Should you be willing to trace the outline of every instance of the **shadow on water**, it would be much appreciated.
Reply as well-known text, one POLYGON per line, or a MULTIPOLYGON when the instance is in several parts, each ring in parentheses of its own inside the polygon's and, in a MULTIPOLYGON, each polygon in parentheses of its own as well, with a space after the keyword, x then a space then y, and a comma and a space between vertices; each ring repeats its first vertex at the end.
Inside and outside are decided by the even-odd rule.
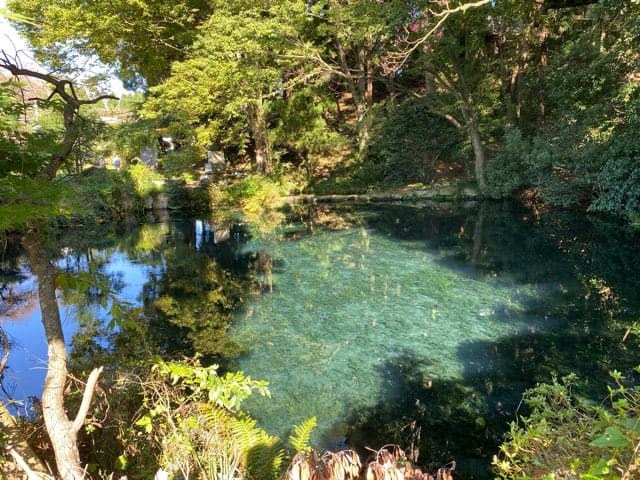
MULTIPOLYGON (((492 478, 490 463, 511 422, 526 411, 519 410, 523 390, 574 371, 582 379, 576 392, 596 403, 605 398, 609 371, 616 369, 628 375, 640 361, 638 337, 624 337, 638 316, 637 273, 640 262, 634 251, 638 233, 615 224, 567 214, 549 215, 535 220, 528 211, 492 205, 481 207, 476 216, 445 212, 435 216, 430 211, 426 222, 420 221, 420 211, 413 211, 409 217, 405 207, 392 208, 367 219, 370 227, 404 240, 424 239, 424 248, 440 250, 442 264, 467 271, 472 276, 499 276, 521 284, 538 284, 543 294, 526 302, 526 314, 538 319, 516 334, 492 340, 476 340, 459 343, 456 354, 465 367, 461 379, 433 379, 425 374, 438 352, 429 352, 420 357, 409 351, 387 363, 380 373, 393 378, 393 394, 380 400, 377 405, 353 412, 349 420, 347 443, 361 451, 390 442, 398 443, 431 471, 453 460, 457 463, 457 479, 477 479, 492 478)), ((492 318, 507 325, 514 320, 509 305, 492 311, 492 318)))
POLYGON ((576 332, 570 325, 551 332, 538 332, 494 342, 475 342, 462 344, 459 348, 459 356, 464 359, 465 371, 461 379, 433 380, 424 374, 430 362, 407 353, 381 369, 381 374, 392 376, 393 394, 372 407, 354 412, 348 420, 347 443, 362 453, 369 447, 376 449, 386 443, 396 443, 402 446, 413 459, 431 471, 454 460, 457 464, 456 479, 480 479, 491 478, 490 463, 507 431, 509 423, 527 412, 519 410, 522 392, 539 382, 546 382, 554 376, 576 371, 583 381, 579 393, 597 402, 605 398, 608 373, 613 367, 628 373, 638 363, 637 344, 630 346, 594 335, 588 331, 576 332))

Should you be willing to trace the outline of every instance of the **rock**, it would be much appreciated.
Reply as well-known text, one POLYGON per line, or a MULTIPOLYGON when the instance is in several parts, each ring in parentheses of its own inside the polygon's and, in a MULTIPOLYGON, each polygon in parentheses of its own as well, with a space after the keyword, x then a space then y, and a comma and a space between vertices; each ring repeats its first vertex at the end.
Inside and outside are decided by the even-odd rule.
POLYGON ((444 197, 452 197, 456 196, 456 190, 452 187, 440 187, 437 192, 439 196, 444 197))
POLYGON ((438 196, 438 192, 435 190, 417 190, 412 192, 412 195, 420 199, 430 199, 438 196))

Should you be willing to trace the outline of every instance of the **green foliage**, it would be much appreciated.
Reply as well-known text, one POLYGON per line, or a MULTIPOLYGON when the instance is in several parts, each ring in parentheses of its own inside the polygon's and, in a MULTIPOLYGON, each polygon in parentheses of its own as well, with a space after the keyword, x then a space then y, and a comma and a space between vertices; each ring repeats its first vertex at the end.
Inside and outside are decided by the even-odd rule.
POLYGON ((136 119, 135 121, 123 123, 113 127, 109 139, 115 150, 125 159, 129 161, 139 156, 142 148, 149 146, 153 147, 158 144, 158 140, 156 132, 156 123, 144 120, 136 119))
POLYGON ((141 163, 137 163, 128 167, 127 172, 131 179, 136 192, 139 197, 143 198, 149 195, 162 191, 165 179, 164 176, 153 169, 141 163))
POLYGON ((176 150, 169 152, 162 157, 162 172, 169 178, 183 178, 186 180, 197 180, 196 176, 196 172, 193 165, 206 156, 204 150, 195 146, 189 147, 182 147, 176 150))
POLYGON ((438 164, 451 162, 460 148, 460 133, 447 121, 432 114, 428 104, 418 99, 407 99, 388 112, 377 110, 375 125, 372 129, 372 139, 369 151, 370 161, 374 163, 380 173, 382 182, 389 185, 401 185, 414 182, 428 183, 434 180, 438 164))
MULTIPOLYGON (((601 4, 594 4, 584 11, 584 21, 577 22, 577 12, 569 8, 543 13, 526 10, 520 13, 534 17, 547 29, 545 44, 536 44, 539 40, 523 37, 535 47, 540 62, 536 72, 518 79, 517 90, 511 94, 519 104, 520 114, 514 123, 520 129, 507 131, 503 147, 488 167, 491 195, 502 196, 523 189, 531 189, 539 199, 550 205, 568 206, 572 205, 585 206, 591 210, 619 214, 632 214, 638 210, 639 177, 636 166, 638 157, 635 137, 639 123, 638 99, 640 84, 637 74, 638 54, 638 37, 634 33, 638 28, 638 4, 612 0, 601 4), (548 56, 544 49, 553 45, 553 54, 548 56)), ((531 36, 535 38, 536 27, 529 27, 531 36)))
POLYGON ((637 140, 637 133, 640 126, 640 108, 624 132, 613 137, 601 151, 601 156, 604 160, 604 164, 596 177, 595 186, 597 197, 589 207, 590 211, 599 211, 617 214, 623 213, 631 216, 636 215, 640 212, 640 147, 637 140))
POLYGON ((640 444, 640 394, 633 388, 624 387, 621 373, 613 371, 611 375, 616 383, 616 388, 609 387, 610 397, 610 408, 585 403, 571 394, 571 384, 577 380, 575 376, 566 377, 559 383, 555 378, 552 384, 542 384, 524 393, 524 403, 532 411, 525 417, 520 417, 520 423, 512 423, 508 440, 500 447, 500 458, 494 459, 494 464, 501 478, 521 478, 525 479, 550 478, 578 478, 589 480, 633 478, 640 467, 640 457, 636 454, 640 444))
POLYGON ((275 100, 272 105, 273 112, 279 116, 272 133, 272 143, 282 156, 293 157, 303 165, 308 182, 313 180, 313 175, 315 170, 325 158, 338 155, 349 148, 349 138, 334 129, 327 120, 328 115, 334 116, 336 108, 334 99, 323 88, 313 87, 304 87, 294 91, 286 98, 282 97, 275 100))
POLYGON ((284 453, 277 440, 255 426, 255 422, 239 412, 239 405, 254 391, 267 396, 266 382, 254 381, 239 372, 218 376, 216 365, 202 367, 197 359, 192 361, 159 361, 152 367, 150 377, 143 382, 144 400, 143 414, 135 423, 158 448, 160 465, 172 475, 180 473, 184 478, 189 478, 191 473, 201 478, 225 480, 231 478, 256 478, 275 479, 281 473, 284 457, 284 453))
POLYGON ((72 211, 64 206, 70 204, 65 201, 67 191, 60 185, 47 182, 15 177, 0 178, 0 231, 22 229, 32 222, 36 222, 40 220, 48 220, 55 217, 69 215, 72 211))
POLYGON ((8 1, 8 6, 12 11, 31 18, 34 24, 21 26, 40 57, 59 67, 71 68, 75 57, 73 48, 87 56, 96 56, 105 64, 118 65, 120 76, 131 85, 156 84, 167 75, 172 61, 181 59, 185 47, 191 44, 196 33, 196 27, 206 19, 213 6, 211 2, 196 0, 166 2, 161 0, 128 0, 92 2, 90 6, 81 0, 64 2, 42 0, 8 1))
POLYGON ((30 111, 21 100, 23 84, 13 81, 0 83, 0 153, 0 177, 5 177, 10 175, 31 176, 38 172, 49 159, 54 150, 55 144, 60 138, 60 123, 58 118, 49 111, 42 109, 40 118, 42 122, 41 128, 35 129, 23 119, 32 117, 30 111))
POLYGON ((214 365, 207 367, 200 366, 198 362, 192 363, 184 361, 176 361, 170 362, 158 361, 151 370, 161 378, 169 380, 174 385, 180 384, 180 388, 189 392, 187 397, 200 398, 204 395, 208 402, 231 411, 237 411, 242 401, 249 397, 254 389, 263 396, 270 396, 267 387, 267 382, 261 381, 254 381, 249 377, 245 377, 242 372, 228 373, 221 377, 217 374, 218 366, 214 365))
POLYGON ((254 109, 268 110, 271 105, 266 99, 279 94, 286 70, 291 67, 295 45, 287 37, 293 35, 292 20, 304 14, 304 5, 286 0, 271 3, 262 2, 252 3, 225 1, 217 2, 215 10, 199 31, 199 35, 185 60, 172 65, 172 74, 163 84, 153 88, 143 111, 146 118, 168 122, 168 131, 183 144, 195 139, 195 144, 203 149, 216 144, 222 148, 234 147, 242 152, 246 150, 250 132, 254 135, 262 126, 255 124, 250 112, 254 109))
POLYGON ((495 157, 487 168, 488 186, 488 194, 496 198, 508 197, 525 189, 531 189, 539 200, 548 204, 565 207, 584 204, 590 198, 592 186, 590 180, 592 173, 585 171, 586 163, 575 161, 579 159, 584 160, 585 152, 576 151, 566 140, 576 140, 565 137, 561 141, 557 139, 551 140, 539 137, 528 138, 518 129, 510 129, 505 136, 505 146, 495 157))
POLYGON ((142 198, 138 197, 133 181, 127 174, 120 174, 112 170, 101 168, 91 168, 78 175, 67 177, 60 183, 65 185, 74 194, 65 199, 73 207, 72 211, 77 220, 85 220, 89 218, 96 220, 121 217, 140 210, 142 206, 142 198))
POLYGON ((225 190, 218 190, 215 185, 211 187, 211 200, 214 205, 230 207, 239 205, 242 212, 243 218, 262 233, 270 232, 281 223, 285 216, 279 211, 284 205, 283 195, 286 194, 287 188, 282 182, 258 175, 251 175, 225 190))
POLYGON ((539 138, 527 139, 518 128, 508 130, 505 136, 505 144, 502 150, 497 154, 488 167, 489 190, 490 194, 497 197, 510 196, 520 189, 528 187, 539 187, 545 183, 545 176, 553 171, 554 165, 558 162, 560 153, 558 149, 539 138))
POLYGON ((231 323, 233 313, 242 301, 242 284, 220 265, 218 261, 212 258, 205 261, 192 249, 180 247, 178 251, 168 257, 172 260, 167 265, 167 270, 157 286, 158 295, 150 306, 154 314, 153 326, 164 343, 173 336, 187 337, 190 345, 183 347, 183 351, 196 351, 209 356, 219 355, 230 356, 237 352, 237 348, 228 338, 227 331, 231 323), (194 275, 201 279, 198 283, 193 281, 194 275))
POLYGON ((317 418, 313 416, 304 421, 299 425, 295 425, 293 428, 294 434, 289 439, 296 453, 307 453, 311 452, 312 448, 309 442, 312 432, 317 426, 317 418))

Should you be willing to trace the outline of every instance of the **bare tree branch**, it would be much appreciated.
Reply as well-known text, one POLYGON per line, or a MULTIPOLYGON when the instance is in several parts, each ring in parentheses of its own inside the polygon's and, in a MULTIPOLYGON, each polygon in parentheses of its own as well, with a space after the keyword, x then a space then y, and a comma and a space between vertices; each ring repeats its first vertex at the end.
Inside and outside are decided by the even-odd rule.
POLYGON ((27 480, 51 480, 53 477, 50 475, 41 472, 37 472, 32 469, 25 460, 14 448, 10 448, 8 451, 11 456, 17 465, 24 471, 27 476, 27 480))
POLYGON ((428 13, 428 17, 437 19, 437 22, 432 26, 416 40, 408 40, 409 31, 406 36, 401 42, 405 44, 405 48, 397 52, 390 54, 383 65, 384 72, 388 75, 396 72, 405 65, 412 53, 438 32, 449 16, 491 3, 494 0, 477 0, 477 1, 463 4, 453 8, 448 8, 448 2, 446 2, 447 7, 444 10, 436 11, 429 9, 428 13))
POLYGON ((84 390, 81 404, 74 421, 72 427, 76 432, 79 432, 83 425, 89 410, 91 402, 97 383, 99 377, 103 370, 103 366, 92 370, 84 390))
POLYGON ((25 77, 38 79, 52 86, 53 89, 47 100, 51 100, 56 94, 62 99, 64 106, 62 113, 65 131, 63 139, 57 150, 52 156, 50 160, 35 177, 47 180, 52 180, 70 153, 80 135, 80 126, 78 122, 80 106, 94 104, 105 99, 119 99, 112 95, 101 95, 95 98, 87 99, 79 98, 71 81, 58 78, 54 75, 27 68, 22 67, 17 59, 13 59, 3 50, 0 57, 0 68, 7 70, 15 77, 25 77))

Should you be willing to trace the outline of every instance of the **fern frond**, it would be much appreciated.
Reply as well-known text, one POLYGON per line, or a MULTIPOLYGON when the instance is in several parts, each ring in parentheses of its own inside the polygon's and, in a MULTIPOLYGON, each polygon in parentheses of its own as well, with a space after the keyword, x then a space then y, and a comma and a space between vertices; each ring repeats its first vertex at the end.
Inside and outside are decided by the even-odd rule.
POLYGON ((289 439, 291 444, 297 453, 304 452, 310 452, 312 448, 309 443, 312 432, 317 426, 317 418, 314 416, 302 422, 300 425, 293 426, 294 435, 290 436, 289 439))
POLYGON ((255 420, 244 416, 237 416, 234 420, 232 426, 233 434, 243 454, 243 464, 246 470, 247 478, 266 480, 279 478, 285 467, 286 453, 280 440, 256 426, 255 420))

